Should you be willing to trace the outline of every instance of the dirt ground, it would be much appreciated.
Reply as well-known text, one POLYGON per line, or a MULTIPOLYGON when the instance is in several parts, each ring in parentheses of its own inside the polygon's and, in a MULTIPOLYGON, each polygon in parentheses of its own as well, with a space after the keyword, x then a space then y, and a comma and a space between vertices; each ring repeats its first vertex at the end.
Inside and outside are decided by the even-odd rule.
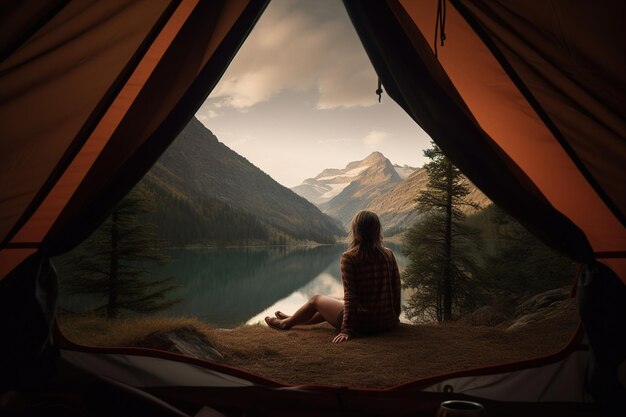
POLYGON ((292 384, 316 384, 378 388, 395 386, 432 375, 538 357, 557 351, 569 341, 577 326, 576 314, 567 314, 541 321, 513 331, 509 331, 488 327, 463 325, 454 323, 442 325, 401 325, 395 330, 370 337, 356 338, 340 344, 331 343, 336 331, 329 325, 295 328, 287 332, 273 330, 263 325, 245 326, 233 329, 209 329, 197 320, 189 318, 165 318, 109 321, 99 318, 78 318, 61 320, 61 329, 70 340, 89 345, 130 346, 152 332, 190 326, 206 336, 224 356, 226 364, 280 382, 292 384))
POLYGON ((421 378, 448 372, 516 361, 545 355, 557 351, 569 341, 576 327, 576 320, 565 323, 559 319, 550 319, 527 328, 509 332, 489 327, 472 327, 454 324, 442 325, 402 325, 393 331, 366 338, 356 338, 340 344, 330 343, 336 332, 328 324, 282 332, 271 330, 264 326, 250 326, 233 330, 216 330, 214 342, 224 355, 228 364, 274 380, 294 384, 324 384, 379 388, 395 386, 421 378))

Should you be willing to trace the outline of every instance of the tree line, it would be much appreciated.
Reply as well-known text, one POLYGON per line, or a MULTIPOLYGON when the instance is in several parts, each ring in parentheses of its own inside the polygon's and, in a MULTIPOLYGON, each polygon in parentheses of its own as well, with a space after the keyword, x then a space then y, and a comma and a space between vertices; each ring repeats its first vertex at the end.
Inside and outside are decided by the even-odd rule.
POLYGON ((334 237, 309 228, 301 228, 296 231, 288 231, 265 222, 252 213, 234 208, 226 202, 219 199, 206 196, 194 196, 193 198, 158 185, 149 178, 145 178, 141 181, 149 191, 154 201, 154 210, 141 216, 143 221, 156 225, 158 235, 175 246, 182 246, 190 244, 195 244, 219 246, 238 245, 244 246, 254 244, 286 245, 299 240, 310 240, 322 243, 334 243, 334 237))
POLYGON ((98 229, 74 250, 59 260, 63 287, 72 295, 89 295, 97 297, 101 303, 90 311, 113 319, 127 312, 140 313, 153 313, 167 308, 180 301, 171 296, 177 287, 173 277, 163 277, 155 272, 156 267, 171 261, 164 251, 165 241, 158 237, 155 226, 138 220, 140 216, 148 213, 152 210, 153 204, 150 194, 143 186, 137 186, 113 209, 111 214, 98 229))
MULTIPOLYGON (((262 222, 252 214, 232 209, 229 205, 216 199, 207 198, 191 201, 184 196, 169 192, 162 192, 144 179, 112 210, 110 215, 100 227, 79 246, 59 260, 63 286, 70 295, 87 295, 97 298, 101 302, 90 312, 112 318, 129 313, 153 313, 167 308, 179 302, 173 295, 177 287, 174 277, 162 277, 156 272, 160 266, 170 262, 165 250, 173 245, 185 245, 191 243, 222 246, 229 245, 270 244, 283 248, 296 240, 311 237, 306 229, 293 236, 262 222)), ((335 239, 330 236, 326 239, 332 243, 335 239)))
MULTIPOLYGON (((416 321, 432 320, 443 322, 457 319, 487 301, 497 293, 519 294, 539 291, 565 285, 570 282, 573 275, 574 263, 545 246, 502 210, 492 205, 466 217, 462 208, 466 206, 479 208, 467 199, 469 188, 465 178, 434 143, 424 154, 431 160, 424 166, 429 176, 427 187, 416 198, 416 209, 420 211, 419 220, 405 232, 403 251, 411 261, 402 275, 403 286, 413 290, 406 308, 407 317, 416 321)), ((88 294, 98 296, 102 303, 92 311, 114 319, 125 312, 150 313, 167 308, 178 301, 172 296, 176 286, 172 277, 162 277, 154 273, 155 268, 170 261, 163 251, 167 245, 181 245, 193 242, 207 244, 245 244, 262 242, 284 246, 298 239, 307 240, 315 231, 303 230, 295 237, 262 222, 252 214, 235 210, 223 201, 207 198, 190 201, 187 197, 151 185, 149 181, 142 181, 116 206, 107 220, 84 242, 61 261, 64 266, 63 284, 70 294, 88 294)))
POLYGON ((413 290, 406 307, 406 316, 415 321, 434 321, 443 322, 457 319, 501 293, 514 294, 533 293, 565 285, 571 282, 574 272, 573 262, 552 250, 537 239, 506 213, 494 205, 489 206, 468 217, 461 208, 469 206, 480 209, 468 199, 470 189, 466 179, 433 142, 432 147, 424 151, 424 155, 431 160, 425 166, 429 179, 426 188, 416 198, 416 209, 420 211, 421 217, 404 235, 403 252, 409 259, 410 263, 402 275, 403 287, 413 290))

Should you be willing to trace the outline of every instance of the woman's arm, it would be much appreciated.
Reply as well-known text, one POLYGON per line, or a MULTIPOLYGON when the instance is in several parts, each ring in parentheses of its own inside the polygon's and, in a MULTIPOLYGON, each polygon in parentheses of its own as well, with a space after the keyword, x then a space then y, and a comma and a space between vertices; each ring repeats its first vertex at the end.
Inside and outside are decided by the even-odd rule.
POLYGON ((391 281, 393 302, 394 312, 399 316, 401 312, 401 286, 399 269, 394 255, 391 251, 392 259, 392 272, 391 281))
POLYGON ((356 318, 355 311, 356 313, 357 304, 355 287, 356 279, 356 268, 353 259, 344 253, 341 258, 340 266, 341 270, 341 274, 344 292, 344 314, 341 329, 341 333, 352 335, 356 318))

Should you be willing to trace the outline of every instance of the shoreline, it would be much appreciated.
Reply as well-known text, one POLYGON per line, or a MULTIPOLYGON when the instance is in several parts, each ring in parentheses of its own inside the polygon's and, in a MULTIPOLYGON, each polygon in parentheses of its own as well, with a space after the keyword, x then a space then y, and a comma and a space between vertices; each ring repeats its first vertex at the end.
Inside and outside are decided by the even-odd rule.
MULTIPOLYGON (((285 244, 286 245, 272 244, 259 244, 237 245, 213 245, 193 244, 181 246, 168 246, 164 248, 167 250, 192 250, 215 249, 233 249, 256 248, 310 248, 326 246, 334 246, 341 245, 348 246, 349 242, 321 243, 313 242, 311 243, 285 244)), ((402 234, 398 234, 393 236, 383 238, 383 246, 388 243, 398 246, 402 246, 402 234)))
POLYGON ((168 250, 193 250, 216 249, 233 249, 256 248, 311 248, 325 246, 345 245, 345 243, 321 243, 313 242, 311 243, 285 244, 286 245, 272 244, 259 244, 237 245, 208 245, 196 244, 180 246, 169 246, 164 249, 168 250))

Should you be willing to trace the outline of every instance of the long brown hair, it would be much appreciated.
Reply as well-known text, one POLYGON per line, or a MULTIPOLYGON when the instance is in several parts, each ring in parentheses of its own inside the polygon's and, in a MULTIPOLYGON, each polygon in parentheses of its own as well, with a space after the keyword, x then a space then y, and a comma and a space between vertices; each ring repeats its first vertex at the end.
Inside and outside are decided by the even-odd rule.
POLYGON ((384 252, 382 244, 382 230, 380 221, 378 217, 375 213, 368 211, 361 211, 355 215, 351 223, 350 240, 351 240, 349 250, 354 252, 359 259, 374 258, 380 256, 384 256, 384 252))

